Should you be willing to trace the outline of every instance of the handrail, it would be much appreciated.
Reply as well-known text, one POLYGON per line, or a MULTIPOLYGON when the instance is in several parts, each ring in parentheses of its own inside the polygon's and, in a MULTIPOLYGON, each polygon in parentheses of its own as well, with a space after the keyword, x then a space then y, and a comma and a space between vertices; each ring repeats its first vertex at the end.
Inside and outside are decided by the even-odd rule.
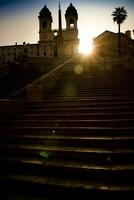
MULTIPOLYGON (((61 64, 55 68, 51 70, 51 71, 46 74, 42 76, 38 79, 37 79, 29 84, 28 84, 24 87, 18 90, 12 94, 8 96, 9 100, 11 98, 13 98, 25 91, 25 93, 28 93, 28 90, 29 88, 34 86, 38 84, 42 84, 43 81, 48 78, 52 76, 51 75, 56 79, 58 78, 55 76, 54 75, 57 71, 61 69, 67 64, 73 60, 77 55, 69 59, 65 62, 62 64, 61 64)), ((26 95, 27 97, 27 94, 26 95)))
MULTIPOLYGON (((14 93, 7 98, 5 99, 0 99, 0 125, 5 122, 8 118, 12 117, 15 113, 22 109, 23 109, 24 106, 26 102, 26 98, 31 101, 32 100, 41 100, 38 98, 37 99, 30 97, 29 99, 28 96, 29 95, 28 93, 29 91, 27 90, 31 87, 33 89, 34 89, 33 85, 40 83, 39 86, 39 88, 41 84, 42 88, 42 91, 41 92, 43 97, 44 91, 44 82, 46 83, 45 87, 47 87, 47 90, 51 88, 55 83, 58 77, 54 74, 59 70, 61 69, 74 58, 77 56, 75 56, 73 57, 62 64, 61 64, 54 69, 49 72, 38 79, 36 80, 24 87, 14 93), (20 98, 21 95, 24 95, 25 93, 26 97, 25 99, 24 96, 20 98), (19 98, 15 98, 18 94, 19 98)), ((38 96, 38 94, 37 93, 36 96, 37 98, 38 96)), ((36 90, 35 89, 35 94, 36 92, 36 90)), ((59 72, 58 76, 60 74, 59 72)))
POLYGON ((62 67, 68 63, 75 58, 73 56, 72 58, 68 60, 62 64, 60 64, 60 65, 53 69, 49 72, 42 76, 38 79, 27 85, 34 84, 34 83, 37 84, 35 83, 51 75, 55 72, 62 68, 62 67))

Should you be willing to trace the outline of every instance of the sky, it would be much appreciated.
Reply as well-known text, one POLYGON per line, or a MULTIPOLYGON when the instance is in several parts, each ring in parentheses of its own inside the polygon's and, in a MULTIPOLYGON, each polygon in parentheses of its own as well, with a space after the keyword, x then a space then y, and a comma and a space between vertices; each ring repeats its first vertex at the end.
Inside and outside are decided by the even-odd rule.
MULTIPOLYGON (((21 45, 24 41, 27 43, 37 43, 39 39, 39 22, 38 17, 40 10, 44 7, 45 3, 51 12, 53 19, 53 23, 52 27, 54 29, 58 28, 58 0, 0 0, 0 46, 10 45, 14 45, 16 42, 21 45)), ((66 27, 64 14, 68 6, 72 2, 78 12, 78 24, 79 36, 80 40, 90 40, 100 34, 106 30, 117 32, 117 24, 113 22, 111 15, 115 8, 116 7, 120 7, 124 6, 127 11, 128 15, 127 19, 125 21, 121 26, 121 31, 124 32, 127 30, 134 30, 134 0, 61 0, 62 18, 62 25, 64 29, 66 27)), ((133 40, 134 39, 134 35, 132 35, 133 40)))

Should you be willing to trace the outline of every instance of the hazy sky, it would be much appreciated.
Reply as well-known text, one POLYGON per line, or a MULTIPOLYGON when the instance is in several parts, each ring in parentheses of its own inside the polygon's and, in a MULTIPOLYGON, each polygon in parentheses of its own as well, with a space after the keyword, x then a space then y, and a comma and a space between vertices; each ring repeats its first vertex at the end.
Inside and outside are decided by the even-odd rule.
MULTIPOLYGON (((58 0, 4 0, 0 0, 0 46, 5 45, 15 44, 15 42, 21 45, 24 41, 27 43, 37 43, 39 39, 39 24, 38 17, 40 10, 44 7, 45 3, 52 13, 53 21, 53 28, 58 28, 58 0)), ((123 32, 126 30, 134 30, 134 0, 71 0, 61 0, 62 17, 63 23, 63 28, 65 28, 65 19, 64 14, 71 1, 76 8, 78 12, 79 17, 78 22, 79 34, 79 38, 88 38, 95 37, 103 32, 103 31, 108 30, 115 32, 117 32, 117 25, 113 23, 111 14, 115 7, 120 7, 124 6, 128 13, 128 17, 121 27, 121 31, 123 32)), ((133 37, 134 39, 134 34, 133 37)))

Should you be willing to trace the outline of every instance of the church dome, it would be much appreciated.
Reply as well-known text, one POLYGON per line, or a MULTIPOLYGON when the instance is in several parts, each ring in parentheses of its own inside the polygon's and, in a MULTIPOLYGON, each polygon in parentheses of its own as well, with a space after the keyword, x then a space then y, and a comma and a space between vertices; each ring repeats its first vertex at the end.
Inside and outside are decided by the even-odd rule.
POLYGON ((65 16, 73 15, 74 16, 78 19, 78 14, 76 9, 72 4, 71 2, 68 8, 67 8, 65 16))
POLYGON ((48 18, 51 20, 52 23, 52 16, 50 11, 47 7, 46 4, 42 10, 41 10, 39 14, 41 15, 38 17, 42 17, 45 18, 43 17, 48 18))

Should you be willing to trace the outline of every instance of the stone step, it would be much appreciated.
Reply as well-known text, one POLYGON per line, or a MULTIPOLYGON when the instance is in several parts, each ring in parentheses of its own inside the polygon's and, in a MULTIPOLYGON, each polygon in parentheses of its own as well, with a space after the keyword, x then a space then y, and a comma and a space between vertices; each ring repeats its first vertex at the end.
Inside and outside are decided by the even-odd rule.
MULTIPOLYGON (((90 105, 92 106, 86 105, 78 105, 80 106, 79 108, 77 104, 77 107, 72 105, 68 106, 62 106, 62 105, 55 107, 45 107, 41 106, 43 107, 39 107, 27 108, 29 109, 24 108, 24 112, 23 110, 20 114, 22 114, 26 112, 27 113, 40 112, 46 114, 47 114, 48 111, 50 113, 52 110, 55 114, 55 112, 61 112, 59 111, 67 112, 71 112, 75 113, 79 112, 79 115, 81 112, 86 113, 96 112, 96 114, 99 114, 100 112, 104 113, 105 112, 109 113, 112 112, 110 113, 117 112, 115 113, 124 112, 133 112, 134 108, 134 105, 133 105, 126 104, 121 106, 119 105, 101 105, 103 106, 99 105, 95 106, 90 105)), ((52 116, 52 113, 51 114, 52 116)))
POLYGON ((112 183, 125 184, 130 184, 134 183, 134 166, 132 165, 112 165, 114 166, 108 165, 93 165, 85 163, 81 164, 77 162, 68 162, 70 163, 64 162, 63 163, 56 161, 42 160, 36 159, 38 160, 30 160, 24 159, 26 160, 15 159, 9 160, 4 162, 4 159, 1 165, 3 172, 7 172, 7 176, 8 174, 8 169, 10 169, 9 175, 9 177, 11 173, 16 175, 19 174, 23 173, 23 175, 32 175, 33 177, 36 175, 42 175, 42 177, 44 177, 48 176, 52 177, 54 176, 59 178, 60 179, 64 179, 68 178, 73 179, 77 179, 79 176, 79 180, 88 180, 92 181, 101 182, 100 181, 108 184, 112 183))
POLYGON ((121 95, 124 94, 133 94, 134 92, 132 88, 127 90, 124 90, 124 88, 111 88, 113 87, 109 88, 102 87, 100 88, 95 88, 89 89, 91 88, 84 89, 80 88, 82 89, 78 88, 70 88, 65 90, 64 88, 60 90, 59 89, 55 90, 57 89, 51 90, 49 91, 48 95, 56 95, 56 96, 61 94, 65 95, 69 93, 80 94, 86 94, 88 96, 90 94, 103 94, 101 95, 105 94, 108 95, 112 94, 110 95, 117 94, 121 95))
POLYGON ((53 146, 41 145, 33 144, 35 145, 27 145, 22 144, 22 145, 18 144, 12 145, 14 144, 5 144, 1 145, 1 150, 0 154, 3 158, 5 155, 7 159, 11 157, 12 156, 20 158, 33 158, 33 159, 41 157, 40 153, 43 152, 48 155, 48 159, 61 160, 61 162, 64 160, 72 161, 94 163, 116 163, 122 163, 126 164, 130 163, 134 163, 134 151, 131 147, 125 148, 119 146, 115 148, 114 147, 110 149, 104 146, 102 147, 90 147, 86 148, 86 147, 61 146, 57 144, 53 144, 53 146))
POLYGON ((111 141, 115 142, 122 141, 123 142, 127 141, 132 140, 134 139, 134 135, 130 135, 122 136, 124 135, 119 136, 115 135, 116 136, 108 135, 109 134, 102 136, 101 135, 95 136, 93 138, 92 134, 87 136, 83 136, 83 134, 79 135, 73 133, 70 135, 71 134, 63 135, 65 134, 61 135, 57 133, 53 134, 47 133, 44 132, 44 136, 43 133, 41 136, 40 134, 36 135, 32 135, 32 133, 28 134, 28 133, 23 134, 23 133, 18 134, 10 133, 7 134, 3 133, 3 136, 1 133, 0 138, 3 139, 13 139, 17 138, 21 140, 23 139, 30 140, 35 139, 36 141, 39 140, 45 140, 49 139, 56 140, 76 140, 87 141, 85 140, 94 141, 104 141, 108 142, 111 141))
POLYGON ((101 104, 105 104, 108 103, 108 105, 111 104, 122 104, 127 103, 134 104, 134 97, 128 97, 124 96, 123 98, 121 97, 116 97, 116 96, 112 98, 105 96, 106 97, 102 97, 96 98, 98 97, 87 98, 89 97, 81 98, 72 98, 63 100, 61 99, 50 99, 48 98, 43 101, 39 101, 35 102, 37 101, 31 102, 31 101, 26 104, 27 105, 31 107, 36 106, 40 106, 44 105, 42 106, 50 105, 56 103, 56 105, 65 105, 65 106, 67 105, 65 104, 70 105, 70 103, 74 104, 76 103, 80 104, 79 103, 83 104, 88 103, 88 105, 96 105, 97 103, 101 104))
POLYGON ((127 113, 125 114, 132 112, 133 114, 134 108, 132 107, 127 106, 120 108, 122 107, 106 107, 102 108, 98 107, 98 108, 95 107, 89 108, 85 106, 85 108, 81 109, 78 108, 78 109, 71 108, 67 110, 68 109, 60 109, 62 108, 56 109, 58 108, 54 109, 50 108, 51 109, 41 108, 43 109, 39 108, 36 108, 24 110, 20 113, 19 112, 17 116, 22 116, 28 114, 28 115, 33 114, 44 114, 51 116, 57 115, 61 113, 62 114, 66 113, 64 114, 66 115, 68 113, 73 114, 75 115, 76 113, 78 117, 78 114, 82 114, 82 113, 86 115, 88 114, 89 115, 94 115, 99 116, 99 114, 104 114, 104 113, 110 116, 110 113, 112 117, 112 114, 116 114, 118 111, 118 114, 122 113, 120 114, 127 113))
POLYGON ((35 135, 33 136, 39 135, 43 136, 44 135, 54 135, 67 136, 81 136, 90 137, 88 136, 97 137, 103 136, 105 137, 109 136, 116 137, 129 136, 133 136, 134 131, 134 127, 95 127, 35 127, 31 126, 31 127, 26 126, 14 127, 9 126, 1 128, 1 135, 12 134, 23 135, 35 135))
POLYGON ((17 191, 20 193, 40 198, 41 196, 52 200, 57 199, 68 199, 71 197, 79 198, 80 199, 84 197, 89 198, 90 198, 92 194, 94 197, 98 197, 98 193, 101 197, 108 197, 109 195, 112 197, 116 197, 119 193, 121 197, 125 194, 129 194, 129 196, 134 189, 133 185, 121 184, 107 184, 103 182, 91 181, 90 180, 86 181, 81 181, 77 179, 70 179, 68 178, 64 179, 60 179, 56 177, 44 177, 35 175, 34 177, 29 175, 30 176, 14 175, 14 174, 4 178, 4 183, 8 181, 8 185, 10 185, 9 190, 10 191, 17 191))
POLYGON ((81 94, 85 95, 83 94, 87 95, 87 98, 90 93, 90 95, 93 94, 91 95, 96 94, 103 94, 101 95, 106 94, 106 95, 113 94, 118 94, 116 95, 121 94, 119 95, 124 94, 124 95, 127 94, 133 94, 134 92, 132 88, 130 90, 129 88, 125 91, 124 92, 124 88, 114 88, 116 89, 110 88, 95 88, 89 89, 91 88, 83 89, 76 88, 72 89, 73 88, 69 89, 64 90, 64 88, 62 91, 62 88, 60 92, 59 89, 55 90, 57 89, 50 90, 48 94, 48 96, 51 95, 55 95, 57 96, 63 94, 61 95, 72 94, 77 94, 77 95, 81 94))
POLYGON ((64 100, 65 99, 75 98, 73 99, 81 97, 84 98, 88 98, 86 97, 91 98, 97 97, 96 98, 102 97, 104 98, 106 97, 113 98, 115 96, 119 97, 122 96, 122 98, 125 97, 129 97, 129 94, 132 98, 134 95, 134 93, 130 92, 130 94, 118 93, 113 93, 113 94, 111 93, 107 94, 109 93, 102 94, 104 93, 96 93, 76 94, 75 92, 70 92, 70 93, 55 95, 56 94, 52 95, 47 96, 50 98, 48 99, 52 99, 54 98, 55 100, 60 98, 64 100))
POLYGON ((127 127, 133 127, 134 125, 134 119, 132 118, 128 118, 124 119, 105 119, 93 120, 80 120, 82 119, 76 120, 71 119, 69 120, 38 120, 22 119, 10 120, 8 123, 8 125, 15 127, 23 126, 27 126, 32 127, 30 126, 37 127, 48 127, 52 128, 59 127, 94 127, 122 127, 120 128, 127 127))
POLYGON ((75 120, 84 119, 82 120, 91 119, 93 120, 98 119, 119 119, 134 118, 134 114, 130 108, 131 111, 127 112, 129 111, 120 110, 119 112, 111 110, 113 111, 111 112, 92 112, 86 112, 89 110, 85 108, 85 110, 79 110, 63 109, 59 109, 53 110, 53 113, 54 114, 50 113, 52 110, 50 109, 44 111, 44 114, 43 112, 39 112, 39 110, 37 110, 31 113, 31 112, 17 114, 14 119, 25 119, 23 118, 30 120, 43 120, 47 119, 48 120, 52 119, 55 120, 55 119, 60 120, 68 120, 71 118, 73 118, 75 120))
POLYGON ((42 110, 46 111, 55 110, 53 111, 62 110, 66 111, 69 110, 73 110, 77 111, 78 110, 83 111, 81 110, 86 110, 86 109, 90 111, 92 110, 99 109, 101 110, 112 109, 110 110, 115 109, 119 110, 123 109, 127 110, 131 109, 129 108, 134 109, 134 100, 133 100, 130 102, 102 102, 98 100, 98 102, 93 101, 95 102, 94 103, 90 102, 86 101, 88 102, 80 101, 78 102, 74 100, 73 102, 67 102, 65 101, 61 102, 57 100, 57 103, 55 102, 52 103, 50 99, 50 102, 45 101, 44 103, 39 102, 37 105, 37 103, 33 103, 26 105, 25 105, 23 113, 24 111, 29 112, 35 110, 42 110))
POLYGON ((34 135, 15 135, 11 134, 7 135, 7 134, 0 137, 0 144, 16 144, 21 145, 25 144, 32 145, 41 145, 48 146, 59 145, 59 147, 62 146, 71 147, 69 146, 78 147, 90 147, 88 148, 95 147, 100 148, 115 149, 120 147, 121 148, 127 149, 128 148, 134 149, 134 145, 133 147, 134 141, 134 136, 120 137, 106 137, 108 136, 102 137, 83 137, 82 135, 78 137, 78 136, 69 136, 58 136, 54 134, 50 135, 46 135, 42 136, 38 135, 32 136, 34 135))
POLYGON ((87 93, 91 92, 92 93, 97 92, 95 93, 99 92, 106 93, 107 91, 107 94, 112 93, 119 93, 117 92, 122 93, 128 93, 132 92, 133 94, 133 89, 131 88, 129 84, 128 85, 126 84, 125 86, 121 85, 114 85, 116 86, 112 85, 108 86, 105 85, 101 86, 102 85, 98 86, 94 86, 92 85, 86 86, 76 85, 75 87, 71 86, 64 86, 64 82, 62 86, 61 84, 61 88, 60 86, 56 88, 56 87, 53 88, 49 90, 48 95, 51 95, 53 93, 57 94, 58 93, 63 92, 61 93, 66 92, 72 92, 70 91, 74 92, 87 93))

